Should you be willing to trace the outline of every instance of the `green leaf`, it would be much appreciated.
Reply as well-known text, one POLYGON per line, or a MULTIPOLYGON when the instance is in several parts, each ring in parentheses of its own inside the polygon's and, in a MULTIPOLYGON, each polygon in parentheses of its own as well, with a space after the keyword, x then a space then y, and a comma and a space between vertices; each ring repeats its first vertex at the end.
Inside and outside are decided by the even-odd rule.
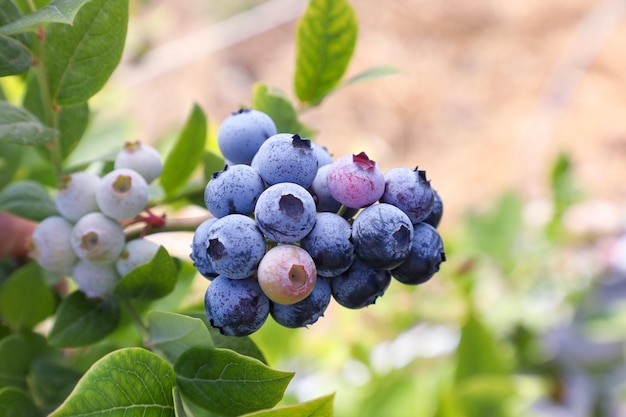
POLYGON ((476 317, 475 313, 471 312, 468 318, 461 330, 461 338, 456 352, 457 364, 455 379, 457 383, 479 376, 493 376, 506 375, 509 369, 509 365, 502 347, 503 345, 497 341, 486 326, 476 317))
POLYGON ((30 372, 32 363, 38 358, 49 354, 49 349, 46 345, 46 339, 40 334, 28 332, 22 333, 15 333, 0 340, 0 389, 9 386, 27 389, 26 375, 30 372))
POLYGON ((293 377, 293 373, 274 370, 268 367, 259 361, 226 349, 201 348, 197 347, 189 350, 182 354, 176 363, 175 370, 179 387, 182 393, 192 401, 210 411, 226 416, 235 416, 275 406, 281 399, 288 384, 293 377))
POLYGON ((333 394, 318 398, 296 405, 288 406, 246 414, 245 417, 332 417, 334 413, 333 410, 334 394, 333 394))
POLYGON ((49 91, 54 103, 62 106, 73 105, 85 102, 102 88, 120 61, 126 37, 128 18, 128 0, 91 0, 78 11, 72 26, 58 24, 50 25, 46 33, 43 59, 47 69, 49 91))
POLYGON ((31 13, 23 16, 19 19, 6 26, 0 27, 0 33, 9 34, 27 31, 36 29, 38 25, 56 22, 71 25, 79 9, 90 0, 55 0, 46 6, 31 13))
POLYGON ((174 405, 172 392, 175 382, 175 375, 171 366, 157 355, 141 348, 125 348, 113 352, 105 356, 95 363, 81 379, 67 399, 50 417, 88 416, 123 416, 127 417, 140 416, 174 416, 174 405))
POLYGON ((361 82, 385 77, 391 75, 397 74, 403 72, 398 69, 394 67, 390 66, 376 66, 362 72, 354 76, 342 83, 342 86, 346 86, 354 84, 361 82))
POLYGON ((0 77, 5 76, 19 74, 28 71, 32 63, 32 57, 30 53, 21 43, 14 39, 0 34, 0 77))
POLYGON ((248 336, 241 336, 235 337, 222 335, 219 330, 210 325, 207 319, 206 313, 202 312, 190 312, 186 315, 200 319, 204 324, 208 330, 216 348, 230 349, 242 355, 251 357, 256 359, 267 365, 268 363, 264 355, 253 340, 248 336))
POLYGON ((207 122, 206 117, 202 109, 195 103, 192 111, 182 131, 176 141, 173 148, 166 158, 161 176, 160 182, 167 196, 174 196, 182 189, 202 160, 207 134, 207 122))
POLYGON ((39 221, 47 217, 58 214, 54 202, 44 187, 35 181, 27 180, 16 182, 9 185, 0 192, 0 211, 6 211, 24 218, 39 221))
POLYGON ((0 415, 4 417, 25 417, 40 416, 41 413, 27 393, 22 390, 12 387, 9 387, 0 389, 0 415))
POLYGON ((298 24, 296 35, 296 63, 294 84, 296 96, 301 102, 316 105, 320 103, 324 97, 338 85, 346 70, 355 49, 358 29, 358 21, 353 9, 346 0, 311 0, 307 9, 298 24))
POLYGON ((96 298, 88 298, 82 291, 75 291, 62 301, 58 308, 55 321, 49 336, 49 343, 54 346, 61 347, 73 347, 86 346, 101 340, 113 332, 120 323, 120 308, 115 298, 111 297, 106 299, 96 298))
POLYGON ((46 143, 53 139, 58 135, 58 131, 54 129, 44 126, 36 117, 26 110, 22 108, 14 106, 6 101, 0 101, 0 142, 4 142, 25 145, 38 145, 46 143))
POLYGON ((310 138, 315 136, 315 131, 301 123, 298 118, 298 113, 288 98, 280 90, 269 87, 267 84, 259 82, 253 86, 253 108, 264 112, 269 115, 276 124, 278 132, 296 133, 305 138, 310 138))
POLYGON ((10 183, 20 166, 22 158, 22 150, 26 149, 21 146, 8 143, 0 142, 0 190, 9 183, 10 183))
POLYGON ((30 262, 13 273, 0 287, 0 315, 12 327, 18 329, 31 329, 37 324, 54 313, 56 305, 54 296, 51 290, 48 286, 43 275, 43 271, 36 262, 30 262))
POLYGON ((120 279, 115 288, 115 294, 122 297, 127 298, 151 300, 161 298, 170 293, 174 288, 177 282, 178 270, 176 264, 165 248, 161 246, 156 253, 150 262, 136 267, 120 279))
POLYGON ((195 346, 206 347, 213 347, 213 342, 208 330, 202 320, 179 314, 167 312, 153 311, 148 314, 148 325, 150 330, 149 347, 157 349, 164 353, 165 357, 174 364, 182 353, 195 346))
POLYGON ((222 156, 212 152, 206 151, 203 156, 204 178, 207 183, 211 178, 213 173, 223 170, 225 164, 225 160, 222 156))
POLYGON ((28 383, 36 403, 48 413, 60 405, 70 393, 82 375, 78 370, 65 366, 55 361, 46 358, 33 362, 28 379, 28 383))

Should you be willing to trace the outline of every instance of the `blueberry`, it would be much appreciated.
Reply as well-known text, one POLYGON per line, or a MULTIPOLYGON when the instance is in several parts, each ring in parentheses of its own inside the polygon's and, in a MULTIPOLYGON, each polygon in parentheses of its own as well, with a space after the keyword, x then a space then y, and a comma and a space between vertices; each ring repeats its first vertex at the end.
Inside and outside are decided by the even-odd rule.
POLYGON ((105 175, 101 180, 96 190, 96 200, 101 211, 107 216, 117 220, 124 220, 131 219, 138 215, 146 207, 148 200, 148 185, 144 178, 134 170, 125 168, 120 168, 112 171, 105 175))
POLYGON ((259 264, 257 274, 258 282, 265 294, 274 302, 282 304, 292 304, 302 300, 308 296, 314 288, 317 276, 315 264, 309 254, 303 249, 298 246, 287 244, 283 244, 269 249, 259 264))
POLYGON ((206 251, 210 264, 217 273, 232 279, 243 279, 253 274, 265 252, 266 246, 265 238, 257 226, 254 220, 244 215, 238 214, 232 214, 221 218, 211 225, 207 234, 206 251))
POLYGON ((71 237, 73 226, 69 221, 62 217, 58 216, 52 216, 46 218, 39 223, 34 230, 31 237, 31 255, 38 263, 44 269, 54 272, 66 274, 70 272, 76 262, 77 258, 71 244, 71 237))
POLYGON ((122 276, 125 275, 133 269, 139 266, 150 262, 158 250, 160 245, 152 241, 144 239, 134 239, 126 243, 126 245, 115 264, 117 272, 122 276))
POLYGON ((318 144, 314 142, 311 142, 311 146, 315 155, 316 155, 318 162, 318 168, 332 163, 332 156, 329 152, 327 148, 318 144))
POLYGON ((391 204, 399 208, 407 214, 414 225, 424 220, 432 210, 434 202, 434 194, 429 181, 427 180, 425 171, 422 170, 401 167, 394 168, 385 173, 385 190, 380 199, 381 202, 391 204))
POLYGON ((333 162, 330 166, 327 176, 327 183, 328 189, 333 198, 349 208, 361 208, 372 204, 377 201, 383 195, 385 184, 384 176, 377 164, 372 160, 363 152, 356 155, 344 155, 333 162))
POLYGON ((422 221, 429 224, 435 228, 437 228, 439 225, 443 215, 443 203, 441 198, 438 192, 433 189, 434 197, 434 202, 433 207, 430 214, 422 221))
POLYGON ((219 275, 214 269, 211 264, 206 251, 208 239, 208 232, 210 228, 217 220, 217 218, 209 218, 201 223, 195 230, 191 246, 192 251, 189 255, 193 262, 193 266, 207 279, 211 280, 219 275))
POLYGON ((79 258, 95 264, 103 264, 115 262, 124 248, 125 242, 125 237, 123 229, 118 223, 99 212, 94 212, 81 217, 74 226, 70 238, 70 242, 74 251, 79 258))
POLYGON ((221 171, 214 173, 205 188, 204 199, 207 209, 216 217, 223 217, 229 214, 243 214, 247 215, 252 213, 259 195, 265 190, 265 184, 257 171, 248 165, 239 164, 230 166, 228 165, 221 171))
POLYGON ((292 183, 281 183, 268 187, 259 197, 254 212, 256 222, 263 233, 271 240, 282 243, 293 243, 300 240, 309 233, 315 224, 316 209, 314 199, 307 190, 299 185, 292 183))
POLYGON ((290 328, 306 327, 317 322, 320 317, 324 314, 331 300, 331 292, 329 280, 330 279, 318 276, 312 292, 304 299, 293 304, 287 305, 276 303, 270 303, 270 314, 275 321, 281 325, 290 328))
POLYGON ((100 181, 100 176, 90 172, 82 171, 62 176, 58 186, 58 191, 55 197, 55 205, 58 212, 66 219, 74 222, 86 214, 94 211, 98 211, 98 206, 96 200, 96 190, 100 181))
POLYGON ((371 268, 357 258, 346 272, 330 279, 331 292, 334 299, 342 306, 352 309, 359 309, 375 303, 376 299, 384 294, 390 283, 391 279, 391 273, 387 270, 379 270, 371 268))
POLYGON ((221 124, 218 130, 217 136, 218 146, 224 158, 235 164, 250 164, 261 145, 264 142, 271 136, 276 134, 277 130, 275 124, 271 118, 263 112, 252 109, 242 109, 237 112, 231 113, 221 124))
POLYGON ((405 284, 415 285, 427 282, 435 273, 439 271, 440 264, 445 261, 445 255, 443 241, 436 229, 427 223, 420 223, 414 226, 414 235, 410 252, 405 261, 391 271, 395 279, 405 284))
POLYGON ((115 265, 111 263, 101 264, 94 264, 85 260, 79 260, 74 267, 72 273, 72 277, 76 283, 79 289, 89 297, 105 297, 113 293, 115 287, 120 277, 116 270, 115 265))
POLYGON ((356 256, 372 268, 381 269, 392 269, 401 264, 409 254, 413 237, 413 226, 407 215, 400 209, 392 205, 384 203, 379 203, 366 208, 357 215, 352 226, 352 240, 354 244, 356 256))
POLYGON ((145 180, 149 184, 159 177, 163 168, 163 161, 158 151, 153 147, 138 141, 125 143, 124 147, 119 151, 114 160, 114 169, 124 168, 131 169, 139 173, 145 180))
POLYGON ((318 160, 311 146, 311 141, 307 139, 303 139, 298 135, 294 135, 285 133, 281 133, 268 138, 261 146, 251 162, 251 166, 257 170, 265 182, 270 185, 285 182, 295 183, 307 189, 312 183, 318 170, 318 160))
POLYGON ((269 314, 270 302, 261 289, 258 283, 254 278, 238 279, 230 279, 220 274, 209 284, 204 298, 205 309, 209 323, 224 335, 231 336, 244 336, 249 335, 261 328, 269 314))
POLYGON ((315 225, 309 234, 300 241, 300 246, 310 254, 316 265, 318 275, 329 277, 338 275, 346 271, 352 263, 355 257, 354 250, 354 246, 351 240, 351 227, 348 221, 335 213, 322 212, 317 214, 315 225))

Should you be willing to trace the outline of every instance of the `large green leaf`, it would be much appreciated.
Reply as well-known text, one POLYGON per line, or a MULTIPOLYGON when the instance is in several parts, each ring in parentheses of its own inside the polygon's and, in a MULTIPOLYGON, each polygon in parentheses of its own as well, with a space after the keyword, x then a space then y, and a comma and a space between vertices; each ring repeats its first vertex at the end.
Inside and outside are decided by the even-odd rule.
POLYGON ((11 327, 19 329, 31 329, 37 324, 54 313, 56 302, 53 293, 46 283, 42 270, 36 262, 30 262, 13 273, 0 287, 0 315, 11 327))
POLYGON ((103 357, 90 368, 81 379, 64 403, 49 416, 52 417, 63 417, 94 416, 121 417, 174 416, 174 406, 172 392, 176 378, 172 367, 160 357, 142 348, 125 348, 113 352, 103 357))
POLYGON ((48 355, 50 351, 46 344, 46 340, 43 336, 36 333, 25 332, 23 333, 15 333, 5 337, 0 340, 0 389, 8 386, 23 388, 27 388, 26 378, 34 361, 38 358, 48 355))
POLYGON ((300 404, 278 408, 270 410, 265 410, 248 414, 244 417, 331 417, 334 415, 333 408, 334 394, 326 396, 314 399, 300 404))
POLYGON ((297 133, 302 137, 311 138, 315 136, 314 130, 306 126, 299 121, 297 111, 287 97, 279 90, 269 87, 266 83, 258 82, 253 86, 253 108, 264 112, 270 116, 276 125, 278 132, 297 133))
POLYGON ((0 142, 0 190, 9 183, 10 183, 20 166, 22 158, 22 151, 27 148, 22 147, 22 146, 9 143, 0 142))
POLYGON ((102 88, 120 61, 126 37, 128 18, 128 0, 91 0, 81 8, 76 15, 72 26, 57 24, 53 24, 48 27, 44 44, 44 58, 50 95, 54 103, 62 106, 79 104, 86 101, 102 88))
POLYGON ((0 389, 0 415, 4 417, 26 417, 39 416, 40 412, 32 400, 25 391, 12 387, 8 387, 0 389))
POLYGON ((202 160, 204 154, 204 150, 207 134, 207 122, 206 117, 202 109, 196 104, 195 104, 190 115, 173 148, 166 158, 161 176, 160 182, 165 192, 169 197, 177 194, 182 189, 202 160))
POLYGON ((330 92, 336 87, 343 76, 350 61, 355 48, 358 30, 358 23, 357 18, 350 4, 345 0, 311 0, 307 9, 298 24, 296 36, 296 64, 294 81, 296 96, 301 102, 316 106, 330 92))
POLYGON ((136 267, 120 279, 115 288, 115 294, 125 298, 144 299, 149 300, 161 298, 170 293, 175 287, 177 281, 178 269, 176 264, 165 248, 161 245, 150 262, 136 267))
POLYGON ((182 354, 176 363, 175 370, 179 388, 184 395, 192 401, 210 411, 226 416, 236 416, 247 413, 273 407, 280 401, 288 384, 293 377, 293 373, 274 370, 259 361, 226 349, 203 348, 198 347, 188 350, 182 354))
POLYGON ((16 182, 9 185, 0 192, 0 211, 6 211, 27 219, 40 221, 47 217, 58 214, 54 202, 44 187, 35 181, 27 180, 16 182))
POLYGON ((202 320, 179 314, 167 312, 153 311, 148 314, 148 323, 150 331, 149 346, 158 350, 164 353, 165 357, 173 363, 175 363, 182 353, 191 348, 196 346, 205 347, 213 347, 213 342, 208 330, 202 320))
POLYGON ((56 319, 49 335, 50 345, 62 347, 76 347, 90 345, 102 339, 113 332, 117 327, 120 321, 120 308, 115 298, 102 299, 98 298, 88 298, 82 291, 75 291, 63 300, 59 306, 56 315, 56 319))
POLYGON ((23 145, 38 145, 46 143, 53 139, 58 135, 58 131, 44 125, 39 119, 23 108, 17 107, 5 101, 0 101, 0 142, 5 142, 23 145))
POLYGON ((32 63, 32 57, 30 53, 21 43, 14 39, 4 35, 0 35, 0 77, 5 76, 19 74, 27 71, 30 67, 32 63))
POLYGON ((43 24, 56 22, 71 25, 78 11, 83 5, 92 0, 55 0, 46 6, 22 17, 5 26, 0 27, 0 33, 7 34, 22 32, 30 30, 35 30, 39 25, 43 24))

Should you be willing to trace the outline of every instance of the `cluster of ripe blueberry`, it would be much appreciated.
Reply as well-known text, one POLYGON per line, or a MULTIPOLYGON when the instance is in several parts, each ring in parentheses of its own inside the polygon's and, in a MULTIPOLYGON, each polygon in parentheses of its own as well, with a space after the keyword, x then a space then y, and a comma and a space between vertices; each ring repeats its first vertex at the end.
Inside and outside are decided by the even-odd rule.
POLYGON ((326 149, 294 133, 279 133, 272 119, 260 110, 244 109, 232 114, 223 121, 218 131, 218 145, 226 161, 225 169, 214 173, 206 186, 204 197, 206 207, 214 215, 195 230, 190 256, 199 272, 211 281, 205 293, 205 309, 209 322, 226 335, 248 335, 258 330, 270 315, 277 323, 290 328, 304 327, 317 322, 333 299, 344 307, 356 309, 368 306, 384 293, 393 278, 402 283, 416 285, 428 281, 438 270, 445 258, 443 242, 436 228, 442 216, 442 201, 422 170, 399 167, 383 174, 377 164, 364 153, 345 155, 334 160, 326 149))
POLYGON ((31 256, 46 270, 60 274, 72 276, 78 287, 89 297, 104 297, 111 294, 120 277, 139 265, 150 262, 160 245, 144 239, 127 240, 122 225, 137 218, 147 205, 148 201, 149 184, 160 176, 163 165, 161 157, 156 148, 137 142, 129 142, 116 154, 113 170, 102 176, 88 171, 80 171, 62 176, 54 201, 58 214, 43 219, 34 230, 31 240, 31 256))

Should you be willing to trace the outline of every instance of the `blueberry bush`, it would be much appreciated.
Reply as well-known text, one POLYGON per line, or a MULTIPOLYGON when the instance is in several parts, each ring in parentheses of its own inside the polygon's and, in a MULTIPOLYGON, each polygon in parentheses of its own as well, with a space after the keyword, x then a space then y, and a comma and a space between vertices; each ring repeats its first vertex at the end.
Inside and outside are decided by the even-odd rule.
POLYGON ((249 103, 219 123, 217 138, 219 153, 207 149, 208 117, 196 104, 167 154, 150 144, 130 139, 115 151, 89 152, 90 158, 77 163, 70 156, 89 136, 90 100, 104 87, 121 60, 129 21, 129 0, 0 0, 0 75, 20 87, 17 98, 0 90, 0 214, 36 222, 25 257, 8 257, 0 262, 0 414, 4 416, 68 416, 91 415, 124 416, 240 416, 333 416, 333 393, 300 402, 281 403, 295 373, 274 368, 250 336, 271 321, 290 331, 315 324, 332 301, 353 310, 371 305, 393 284, 408 287, 429 280, 445 260, 443 241, 435 228, 423 222, 432 214, 438 224, 443 206, 439 198, 439 213, 432 211, 438 197, 424 171, 407 167, 400 175, 386 176, 375 162, 375 155, 357 154, 333 158, 330 151, 314 143, 315 130, 300 121, 300 112, 322 104, 327 95, 350 84, 396 73, 395 68, 374 67, 346 80, 345 73, 356 45, 358 21, 348 1, 312 0, 297 24, 294 99, 260 81, 254 86, 249 103), (188 257, 173 257, 167 247, 148 238, 162 232, 191 232, 188 257), (165 213, 192 205, 208 209, 205 217, 169 218, 165 213), (206 291, 200 306, 183 303, 199 276, 206 291))

